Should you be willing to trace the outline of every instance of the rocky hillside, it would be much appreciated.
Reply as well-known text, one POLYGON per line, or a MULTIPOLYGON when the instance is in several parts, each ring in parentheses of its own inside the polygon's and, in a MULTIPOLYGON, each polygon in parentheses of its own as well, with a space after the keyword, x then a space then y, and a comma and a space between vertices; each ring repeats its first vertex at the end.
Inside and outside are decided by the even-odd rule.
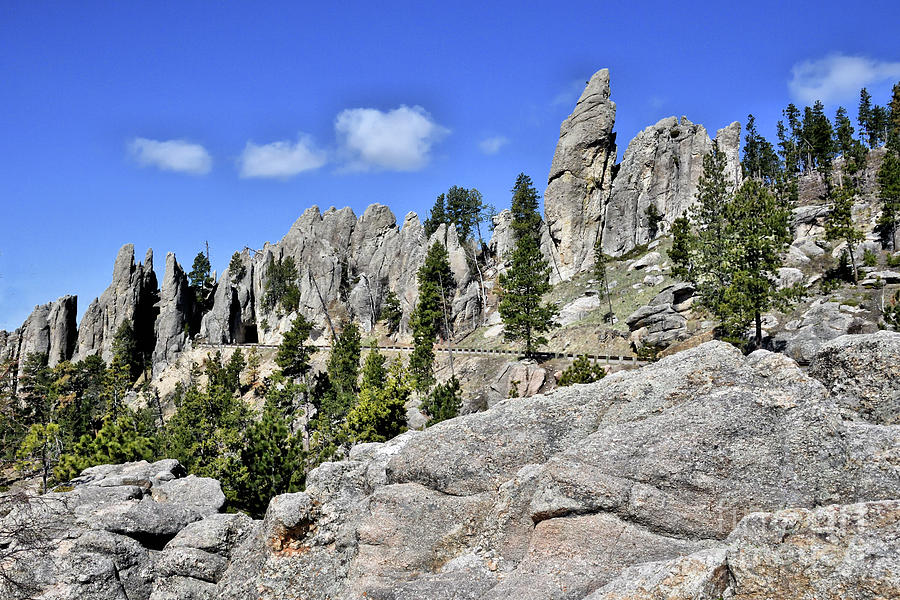
POLYGON ((2 531, 30 522, 40 535, 22 540, 0 539, 3 597, 21 593, 45 599, 286 598, 476 599, 512 598, 601 600, 759 598, 883 599, 900 597, 900 429, 897 406, 900 390, 900 334, 883 332, 871 335, 842 336, 822 346, 807 373, 786 356, 759 350, 746 357, 729 345, 712 341, 636 371, 616 373, 601 381, 530 398, 505 401, 484 412, 461 417, 378 444, 356 445, 347 461, 323 464, 310 474, 305 492, 275 497, 262 521, 219 513, 224 500, 217 481, 185 476, 174 461, 91 468, 72 487, 24 503, 7 499, 2 531))
MULTIPOLYGON (((160 286, 153 264, 153 252, 149 249, 142 264, 135 261, 133 245, 125 244, 116 257, 110 287, 90 304, 78 328, 75 324, 78 302, 71 295, 37 308, 15 332, 0 332, 0 361, 10 359, 20 366, 30 354, 49 354, 51 365, 63 360, 79 360, 95 353, 109 361, 115 332, 126 321, 134 327, 141 353, 149 357, 156 377, 190 344, 185 326, 197 322, 198 339, 214 343, 278 342, 293 317, 262 306, 266 285, 266 266, 271 259, 293 258, 298 267, 299 311, 316 324, 318 334, 331 335, 332 328, 348 317, 369 332, 388 290, 397 293, 402 308, 401 335, 406 332, 408 319, 417 299, 415 275, 433 241, 446 243, 457 288, 452 302, 454 332, 461 337, 488 323, 497 301, 490 293, 498 272, 504 268, 503 255, 512 246, 509 210, 495 217, 493 235, 486 250, 461 245, 453 228, 442 226, 428 238, 417 215, 406 214, 401 227, 388 207, 375 204, 358 217, 349 209, 306 209, 280 241, 240 254, 241 273, 223 272, 215 285, 212 307, 204 312, 190 300, 185 271, 173 255, 168 253, 160 286), (481 269, 472 268, 477 255, 481 269)), ((553 281, 568 281, 592 267, 594 242, 602 235, 604 251, 617 256, 651 240, 646 208, 653 204, 662 216, 662 231, 692 203, 705 154, 713 145, 704 127, 673 116, 645 129, 628 145, 621 163, 616 164, 615 105, 611 99, 609 72, 604 68, 590 79, 572 114, 563 122, 545 193, 545 232, 542 250, 553 266, 553 281)), ((716 139, 728 157, 729 171, 737 184, 740 179, 739 156, 740 126, 736 122, 717 133, 716 139)))

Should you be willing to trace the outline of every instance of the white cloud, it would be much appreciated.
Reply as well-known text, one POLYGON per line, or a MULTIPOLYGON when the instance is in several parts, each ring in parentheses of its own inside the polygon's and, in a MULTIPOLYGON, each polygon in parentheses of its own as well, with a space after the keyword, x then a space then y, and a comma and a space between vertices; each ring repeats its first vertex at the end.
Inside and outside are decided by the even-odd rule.
POLYGON ((327 162, 326 152, 317 149, 310 137, 301 135, 295 144, 288 141, 278 141, 267 144, 258 145, 249 140, 239 160, 240 166, 240 176, 246 178, 289 178, 302 172, 319 168, 327 162))
POLYGON ((129 150, 141 166, 153 166, 163 170, 198 175, 207 174, 212 168, 212 158, 202 145, 188 142, 184 140, 176 140, 158 141, 140 137, 130 141, 129 150))
POLYGON ((484 154, 491 155, 498 153, 501 148, 509 142, 508 138, 501 136, 496 136, 483 139, 479 144, 479 148, 484 154))
POLYGON ((344 110, 336 118, 335 127, 342 149, 350 158, 349 168, 353 170, 364 170, 369 168, 402 171, 412 171, 420 169, 429 163, 431 147, 450 131, 438 125, 421 106, 403 106, 386 112, 370 108, 357 108, 344 110))
POLYGON ((900 62, 881 61, 861 56, 851 56, 835 53, 820 59, 804 61, 796 64, 792 67, 792 77, 788 85, 793 98, 805 104, 811 104, 817 100, 827 104, 848 101, 857 98, 861 88, 869 86, 889 80, 900 79, 900 62))

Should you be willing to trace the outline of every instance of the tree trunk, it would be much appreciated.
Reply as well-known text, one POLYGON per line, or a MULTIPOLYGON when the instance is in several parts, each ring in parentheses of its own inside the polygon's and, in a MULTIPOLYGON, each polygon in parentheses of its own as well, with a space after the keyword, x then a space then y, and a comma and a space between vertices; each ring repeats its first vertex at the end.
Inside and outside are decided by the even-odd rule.
POLYGON ((852 245, 848 241, 848 249, 851 261, 852 275, 854 284, 858 284, 858 274, 856 262, 854 249, 852 245))
POLYGON ((757 310, 755 313, 755 322, 756 338, 755 343, 756 349, 760 349, 762 345, 762 336, 761 317, 761 313, 757 310))

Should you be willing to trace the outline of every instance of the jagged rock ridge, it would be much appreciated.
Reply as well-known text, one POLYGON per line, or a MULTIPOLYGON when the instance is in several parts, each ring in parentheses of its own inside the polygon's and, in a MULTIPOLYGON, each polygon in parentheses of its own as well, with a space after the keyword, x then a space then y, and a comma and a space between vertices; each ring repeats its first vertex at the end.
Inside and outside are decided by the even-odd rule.
MULTIPOLYGON (((646 210, 652 203, 662 218, 658 233, 662 232, 694 202, 703 158, 712 148, 713 143, 703 126, 692 123, 686 118, 669 117, 642 131, 629 143, 621 163, 615 166, 616 150, 614 127, 616 105, 610 99, 609 72, 604 68, 593 75, 571 115, 563 122, 544 197, 546 220, 558 257, 560 279, 566 279, 592 265, 594 247, 599 236, 604 253, 617 257, 652 239, 646 210)), ((716 140, 726 156, 728 178, 736 187, 741 181, 739 158, 740 124, 736 122, 717 132, 716 140)))

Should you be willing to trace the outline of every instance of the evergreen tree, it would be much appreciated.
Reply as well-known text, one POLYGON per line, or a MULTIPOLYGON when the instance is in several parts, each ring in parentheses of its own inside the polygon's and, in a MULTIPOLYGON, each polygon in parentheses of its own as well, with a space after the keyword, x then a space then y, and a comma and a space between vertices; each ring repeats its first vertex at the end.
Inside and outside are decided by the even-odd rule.
POLYGON ((878 220, 877 228, 885 245, 895 251, 897 250, 898 226, 900 222, 900 156, 891 149, 886 154, 877 175, 879 197, 882 202, 882 210, 878 220))
POLYGON ((275 361, 285 377, 296 378, 306 375, 310 368, 310 358, 315 349, 307 343, 313 326, 303 315, 297 315, 292 322, 291 329, 283 335, 283 340, 276 354, 275 361))
POLYGON ((615 317, 611 302, 611 298, 607 268, 609 257, 602 252, 602 247, 601 240, 599 236, 594 246, 594 262, 593 271, 599 285, 603 286, 608 306, 608 312, 604 317, 604 321, 612 323, 615 317))
POLYGON ((655 239, 660 230, 660 225, 664 218, 657 207, 656 204, 651 202, 645 209, 645 215, 647 219, 649 236, 651 240, 655 239))
POLYGON ((780 149, 779 153, 783 161, 786 175, 790 177, 799 173, 802 167, 801 153, 802 139, 802 128, 799 109, 791 103, 782 113, 787 120, 787 125, 779 120, 777 128, 780 149))
POLYGON ((866 88, 862 88, 860 92, 860 98, 858 110, 858 120, 860 140, 864 143, 868 144, 870 148, 875 147, 872 143, 872 112, 871 97, 866 88))
POLYGON ((445 194, 441 193, 436 199, 434 204, 431 209, 430 214, 423 224, 426 237, 430 237, 439 227, 441 224, 445 224, 449 222, 445 205, 445 194))
POLYGON ((392 365, 388 374, 381 387, 371 387, 364 385, 360 391, 359 400, 348 413, 344 425, 345 435, 348 440, 354 443, 384 442, 406 431, 406 412, 405 405, 411 394, 412 390, 401 362, 397 360, 392 365))
POLYGON ((780 166, 773 146, 756 129, 754 116, 750 114, 747 119, 743 159, 741 163, 744 177, 754 177, 768 181, 774 180, 780 172, 780 166))
POLYGON ((387 358, 377 350, 377 346, 373 343, 365 359, 362 370, 362 377, 360 389, 381 390, 385 383, 388 372, 385 366, 387 358))
POLYGON ((321 400, 321 410, 330 420, 333 424, 339 423, 346 415, 354 403, 359 390, 357 383, 358 378, 361 352, 361 338, 358 326, 354 323, 345 323, 339 337, 335 341, 330 354, 327 366, 327 371, 331 393, 321 400))
POLYGON ((892 87, 892 97, 888 107, 889 122, 888 126, 887 147, 900 155, 900 81, 892 87))
MULTIPOLYGON (((148 419, 126 407, 118 416, 105 418, 103 425, 96 435, 83 435, 70 452, 62 455, 55 473, 58 480, 65 481, 72 479, 85 469, 92 466, 104 464, 116 464, 141 460, 153 461, 157 454, 157 441, 153 432, 148 426, 148 419)), ((196 430, 187 433, 195 438, 204 435, 196 430)))
POLYGON ((255 346, 249 350, 247 361, 247 383, 250 388, 254 390, 256 389, 260 382, 259 378, 260 374, 261 357, 255 346))
POLYGON ((807 158, 808 168, 815 168, 824 174, 830 171, 835 152, 833 128, 824 111, 824 106, 821 101, 816 101, 811 109, 807 107, 804 114, 803 133, 808 153, 807 158))
POLYGON ((888 139, 890 124, 890 115, 888 109, 877 105, 873 107, 871 123, 871 142, 875 148, 879 146, 888 139))
POLYGON ((51 473, 58 462, 62 451, 62 443, 59 424, 53 423, 36 423, 31 425, 17 452, 19 470, 27 473, 34 470, 38 470, 42 478, 42 492, 47 492, 51 473))
POLYGON ((115 364, 125 370, 128 375, 129 381, 132 382, 138 378, 142 372, 144 367, 144 358, 139 351, 135 333, 132 323, 128 321, 124 321, 119 327, 116 332, 113 340, 112 349, 113 358, 111 364, 115 364))
POLYGON ((751 180, 741 185, 727 211, 729 247, 728 260, 732 266, 729 285, 724 294, 724 323, 734 332, 744 331, 751 320, 755 325, 755 345, 758 349, 762 343, 761 315, 770 308, 783 306, 790 297, 777 291, 775 285, 778 274, 777 269, 782 266, 784 254, 792 239, 790 228, 791 209, 789 205, 776 197, 762 184, 751 180))
POLYGON ((844 107, 839 107, 836 112, 835 121, 835 142, 839 153, 846 159, 852 152, 855 141, 853 137, 854 129, 844 107))
POLYGON ((793 298, 795 292, 777 292, 775 285, 777 273, 790 240, 790 206, 788 202, 773 195, 761 181, 749 178, 734 195, 729 191, 724 174, 725 161, 722 154, 716 147, 704 160, 704 171, 698 189, 698 200, 692 212, 693 233, 681 236, 685 256, 676 255, 679 272, 688 275, 696 288, 699 302, 719 318, 726 337, 732 339, 740 338, 751 323, 755 323, 755 343, 758 348, 762 342, 761 314, 770 308, 783 306, 793 298))
POLYGON ((291 435, 286 420, 274 403, 267 400, 260 420, 249 427, 246 434, 246 443, 240 454, 241 469, 238 477, 240 493, 236 497, 233 506, 247 511, 253 518, 262 518, 270 501, 275 495, 297 491, 302 487, 304 473, 302 442, 295 436, 291 435))
POLYGON ((449 307, 448 302, 452 297, 455 284, 449 261, 449 256, 443 244, 436 242, 429 249, 424 263, 417 273, 418 291, 418 299, 416 307, 410 317, 410 326, 413 332, 414 349, 411 355, 409 368, 418 391, 426 391, 433 383, 434 344, 439 334, 446 339, 450 337, 449 324, 449 307))
POLYGON ((192 265, 192 268, 188 275, 190 289, 192 290, 196 301, 202 312, 205 312, 211 308, 212 300, 212 294, 215 282, 211 276, 211 265, 208 254, 208 246, 205 254, 202 250, 196 255, 192 265))
POLYGON ((833 205, 826 218, 825 227, 826 239, 830 241, 841 240, 846 242, 849 259, 852 265, 852 279, 855 284, 858 280, 858 274, 855 255, 855 249, 858 244, 865 239, 863 232, 854 225, 852 215, 853 199, 855 192, 852 185, 849 181, 845 181, 843 186, 835 187, 829 182, 827 186, 827 194, 833 205))
POLYGON ((265 291, 262 301, 263 308, 270 311, 279 308, 288 313, 297 311, 299 307, 300 293, 297 283, 298 275, 294 258, 289 256, 277 259, 270 255, 265 272, 265 291))
POLYGON ((527 175, 520 173, 513 188, 512 209, 513 218, 511 226, 514 240, 514 249, 505 257, 509 264, 508 270, 499 276, 500 294, 499 312, 504 324, 504 335, 507 340, 520 340, 525 342, 525 356, 533 356, 536 347, 547 342, 542 335, 553 327, 557 308, 551 304, 541 302, 542 296, 551 289, 549 282, 550 268, 540 250, 540 236, 541 219, 538 213, 538 195, 527 175))
POLYGON ((394 291, 389 291, 386 296, 381 308, 380 318, 384 320, 388 328, 388 333, 392 335, 398 331, 400 323, 402 319, 402 310, 400 304, 399 298, 394 291))
POLYGON ((219 356, 207 358, 206 364, 207 384, 205 389, 196 383, 196 375, 192 375, 195 381, 186 387, 179 386, 174 397, 176 411, 167 424, 165 430, 165 448, 167 457, 178 459, 190 473, 221 479, 227 497, 233 502, 238 492, 235 480, 240 465, 240 453, 243 447, 244 433, 251 420, 249 408, 228 386, 227 378, 220 375, 224 370, 219 356))
POLYGON ((47 364, 48 358, 46 354, 40 353, 33 353, 26 356, 17 381, 18 390, 13 385, 12 394, 21 410, 17 411, 20 421, 27 426, 34 424, 48 424, 52 419, 53 407, 51 401, 50 393, 53 382, 52 373, 47 364))
POLYGON ((674 277, 687 281, 692 279, 690 254, 691 248, 694 244, 690 227, 690 221, 687 216, 683 215, 673 220, 672 230, 673 244, 668 254, 673 263, 672 273, 674 277))
POLYGON ((229 265, 229 273, 232 282, 236 282, 242 279, 246 273, 246 267, 244 264, 240 253, 236 251, 232 256, 229 265))
POLYGON ((575 384, 591 383, 602 379, 606 374, 605 370, 598 364, 591 364, 586 355, 579 355, 570 366, 563 371, 558 380, 558 385, 563 387, 575 384))
POLYGON ((454 376, 442 384, 436 384, 429 392, 421 404, 420 409, 428 418, 426 428, 438 423, 458 416, 462 403, 460 383, 454 376))

